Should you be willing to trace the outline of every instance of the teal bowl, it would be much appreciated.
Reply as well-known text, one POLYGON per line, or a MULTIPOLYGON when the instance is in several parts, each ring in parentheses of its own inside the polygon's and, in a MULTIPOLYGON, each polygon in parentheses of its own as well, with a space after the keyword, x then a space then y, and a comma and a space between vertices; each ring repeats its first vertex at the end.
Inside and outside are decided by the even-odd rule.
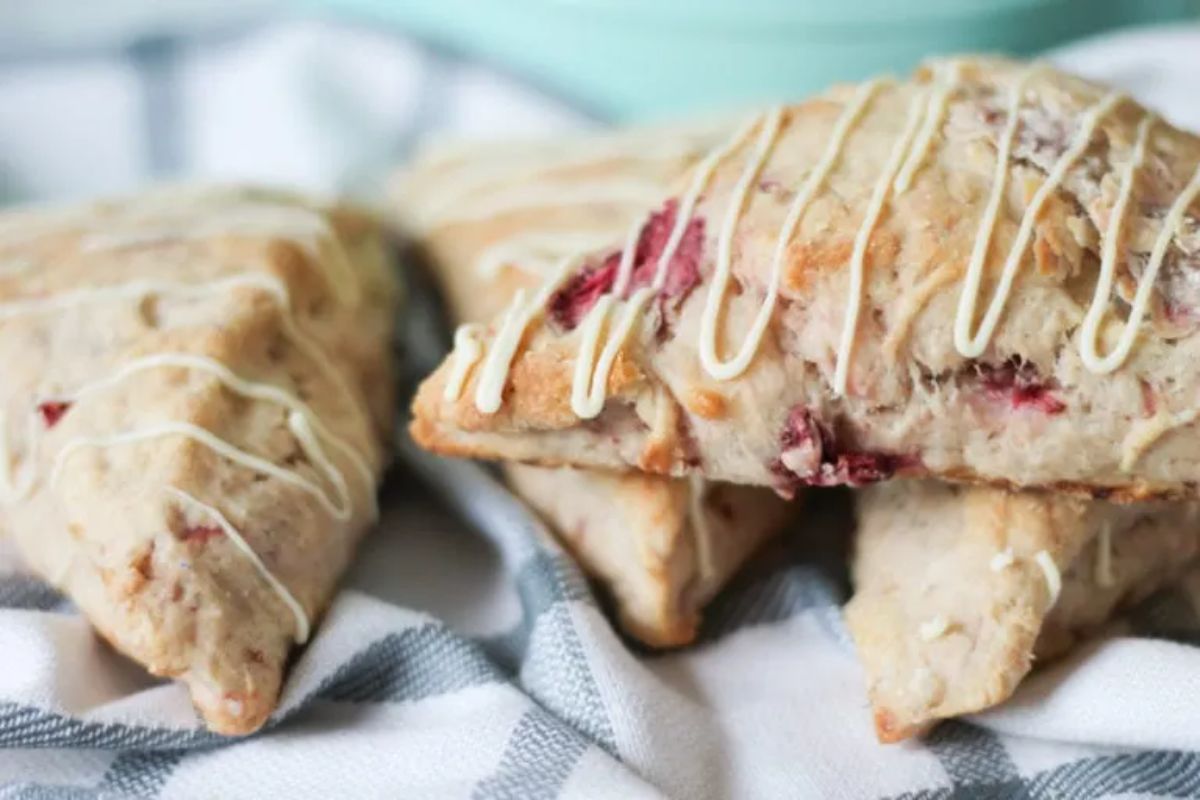
POLYGON ((875 73, 904 71, 926 56, 952 52, 981 51, 1027 54, 1118 26, 1200 17, 1200 0, 832 0, 326 0, 322 5, 390 22, 424 39, 484 58, 566 96, 600 116, 615 119, 643 118, 679 112, 737 107, 762 101, 799 97, 837 81, 857 79, 875 73))

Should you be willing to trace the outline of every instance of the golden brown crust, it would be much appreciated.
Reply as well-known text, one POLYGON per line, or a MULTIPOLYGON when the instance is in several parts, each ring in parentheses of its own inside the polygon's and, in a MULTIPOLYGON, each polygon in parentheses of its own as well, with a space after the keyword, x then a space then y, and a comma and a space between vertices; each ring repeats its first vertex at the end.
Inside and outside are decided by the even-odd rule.
POLYGON ((701 388, 695 388, 688 395, 687 409, 697 416, 707 420, 718 420, 726 415, 728 403, 725 395, 717 391, 701 388))

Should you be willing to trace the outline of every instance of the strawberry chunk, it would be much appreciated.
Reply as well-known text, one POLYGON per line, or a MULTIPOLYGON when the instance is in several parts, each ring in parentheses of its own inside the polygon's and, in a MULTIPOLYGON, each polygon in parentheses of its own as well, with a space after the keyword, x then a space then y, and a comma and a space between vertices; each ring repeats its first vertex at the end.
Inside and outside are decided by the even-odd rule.
POLYGON ((575 275, 550 298, 548 312, 550 318, 561 328, 568 331, 578 326, 600 297, 612 290, 620 260, 620 253, 615 253, 605 258, 600 264, 587 267, 575 275))
MULTIPOLYGON (((561 330, 569 331, 578 326, 600 297, 613 289, 622 254, 615 251, 601 261, 583 268, 549 299, 547 311, 550 318, 561 330)), ((672 257, 666 266, 665 280, 658 296, 659 308, 664 320, 659 326, 665 325, 665 311, 678 307, 701 281, 700 266, 704 243, 704 220, 695 216, 687 224, 672 257)), ((678 202, 671 199, 659 210, 650 215, 639 234, 628 287, 625 295, 652 283, 661 257, 666 249, 676 222, 678 202)))
POLYGON ((181 540, 188 542, 195 542, 203 544, 212 539, 224 535, 224 531, 221 527, 214 525, 200 525, 198 526, 190 526, 184 529, 180 535, 181 540))
POLYGON ((1033 364, 1011 360, 999 365, 978 364, 983 389, 991 399, 1008 403, 1013 410, 1032 409, 1050 415, 1056 415, 1066 410, 1066 404, 1055 395, 1052 382, 1043 379, 1033 364))
POLYGON ((807 408, 797 406, 791 410, 780 436, 780 454, 768 467, 778 479, 776 487, 781 494, 790 497, 798 486, 859 486, 888 479, 898 471, 915 465, 916 458, 890 453, 849 449, 841 450, 832 431, 815 418, 807 408))
POLYGON ((58 423, 71 407, 71 403, 55 401, 47 401, 38 405, 37 409, 40 414, 47 429, 52 428, 58 423))

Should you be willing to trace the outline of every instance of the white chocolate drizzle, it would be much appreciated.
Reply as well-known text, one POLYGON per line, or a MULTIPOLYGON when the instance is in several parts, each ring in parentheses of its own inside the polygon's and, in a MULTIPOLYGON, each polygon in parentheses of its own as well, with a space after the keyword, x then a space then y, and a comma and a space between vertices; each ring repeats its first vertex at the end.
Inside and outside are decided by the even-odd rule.
POLYGON ((26 316, 57 313, 96 303, 138 300, 154 295, 187 299, 198 299, 243 288, 260 290, 271 295, 280 307, 280 322, 284 333, 318 368, 326 379, 337 389, 342 401, 353 414, 358 426, 365 436, 369 435, 370 423, 363 408, 352 392, 341 372, 317 342, 294 322, 289 290, 277 276, 264 273, 241 273, 202 284, 190 284, 171 281, 149 280, 136 280, 114 285, 78 289, 51 296, 13 300, 0 304, 0 322, 26 316))
MULTIPOLYGON (((1200 192, 1200 168, 1199 166, 1168 212, 1153 246, 1148 263, 1139 279, 1135 296, 1130 308, 1129 316, 1117 345, 1109 355, 1102 360, 1096 359, 1094 370, 1102 374, 1109 372, 1118 367, 1128 357, 1142 321, 1149 307, 1150 295, 1167 250, 1188 208, 1200 192)), ((1086 328, 1083 334, 1086 345, 1088 332, 1086 328)), ((1095 331, 1091 329, 1093 346, 1095 331)))
MULTIPOLYGON (((606 396, 608 375, 618 353, 644 306, 665 284, 670 264, 677 251, 700 196, 707 187, 718 166, 742 145, 760 124, 760 119, 755 119, 736 132, 731 139, 713 151, 697 166, 688 189, 678 205, 672 230, 658 259, 651 284, 636 291, 625 303, 624 312, 607 337, 598 359, 595 355, 601 329, 616 301, 627 289, 632 276, 637 240, 636 230, 631 230, 624 247, 612 291, 598 300, 585 321, 575 366, 572 390, 572 411, 582 419, 594 418, 602 410, 606 396)), ((764 132, 769 129, 772 112, 762 121, 764 132)))
POLYGON ((842 331, 839 341, 833 386, 836 395, 846 394, 849 367, 862 301, 866 253, 873 233, 898 170, 921 121, 921 111, 929 111, 923 94, 918 94, 911 103, 906 124, 894 145, 883 171, 874 188, 863 220, 854 239, 849 271, 849 287, 842 331))
MULTIPOLYGON (((354 503, 344 474, 325 449, 332 449, 354 468, 373 517, 377 515, 371 459, 337 434, 294 392, 277 385, 247 380, 213 358, 189 353, 165 352, 140 357, 122 365, 112 374, 86 384, 69 393, 39 398, 27 419, 29 424, 24 473, 15 476, 6 415, 0 409, 0 501, 12 503, 31 493, 43 434, 36 407, 45 401, 75 405, 148 369, 176 368, 207 373, 230 391, 250 399, 277 404, 287 411, 286 424, 308 462, 328 485, 328 489, 308 477, 231 444, 205 428, 187 422, 167 420, 116 433, 76 437, 65 442, 54 456, 47 482, 56 486, 68 462, 82 450, 123 446, 173 436, 191 439, 230 461, 290 485, 313 498, 334 520, 345 522, 353 516, 354 503)), ((143 299, 154 296, 191 300, 244 289, 266 292, 279 307, 281 331, 335 388, 367 443, 371 440, 370 420, 339 369, 317 341, 296 323, 287 286, 275 275, 251 272, 232 275, 197 284, 157 280, 135 280, 113 285, 88 287, 42 297, 21 298, 0 303, 0 322, 31 316, 62 313, 90 305, 143 299)), ((296 616, 297 642, 307 640, 310 626, 305 611, 287 589, 274 577, 228 520, 218 510, 169 485, 165 490, 211 516, 296 616)), ((333 263, 338 275, 323 272, 334 295, 341 301, 357 296, 359 288, 347 256, 339 246, 315 263, 333 263)), ((83 244, 92 249, 123 246, 121 242, 97 239, 83 244)), ((235 233, 244 229, 240 223, 229 228, 235 233)))
POLYGON ((375 497, 373 472, 367 458, 344 439, 333 432, 307 404, 294 393, 272 384, 250 381, 239 376, 222 363, 210 357, 187 353, 165 352, 139 358, 125 363, 109 376, 85 385, 71 394, 51 397, 44 400, 74 404, 93 394, 110 389, 136 374, 154 369, 177 368, 210 374, 229 390, 246 398, 275 404, 289 410, 288 425, 308 459, 334 487, 342 505, 350 505, 349 491, 344 475, 325 453, 321 440, 332 447, 353 465, 360 479, 364 494, 373 505, 375 497))
POLYGON ((506 312, 499 329, 483 362, 476 388, 475 403, 478 410, 485 413, 495 413, 502 405, 503 393, 512 361, 529 324, 543 314, 545 305, 567 276, 573 263, 572 259, 564 259, 560 264, 553 279, 547 282, 528 300, 525 289, 518 290, 506 312))
MULTIPOLYGON (((718 352, 719 328, 733 274, 734 238, 751 202, 751 188, 767 166, 785 127, 786 111, 776 106, 751 120, 692 167, 690 183, 679 199, 674 224, 649 285, 630 291, 637 241, 647 217, 636 220, 627 236, 612 289, 597 299, 579 326, 571 395, 571 410, 582 419, 594 418, 604 409, 610 371, 641 316, 664 286, 670 265, 700 199, 721 164, 744 147, 751 147, 728 197, 716 243, 716 252, 699 323, 698 359, 705 373, 717 380, 733 380, 750 367, 776 309, 791 244, 812 201, 837 165, 849 138, 876 93, 891 81, 883 79, 861 83, 841 110, 821 156, 795 194, 777 236, 762 301, 737 350, 725 360, 718 352)), ((1019 71, 1008 88, 1005 123, 996 138, 996 157, 991 183, 962 280, 953 327, 954 346, 962 357, 982 356, 997 330, 1043 210, 1091 145, 1101 122, 1126 99, 1121 93, 1109 92, 1079 113, 1073 134, 1026 205, 977 328, 975 324, 989 253, 1009 185, 1025 95, 1045 67, 1035 63, 1019 71)), ((835 395, 846 395, 859 318, 864 301, 866 260, 872 236, 891 198, 911 189, 916 176, 928 160, 951 101, 964 84, 962 64, 952 60, 937 67, 931 84, 917 89, 909 102, 907 117, 876 180, 855 237, 848 266, 848 289, 831 385, 835 395)), ((1126 326, 1112 352, 1102 358, 1095 348, 1112 289, 1123 223, 1157 118, 1150 114, 1140 121, 1131 157, 1123 167, 1119 192, 1104 234, 1099 280, 1081 331, 1081 356, 1086 369, 1100 374, 1117 368, 1128 356, 1148 306, 1157 273, 1192 201, 1200 194, 1200 167, 1177 197, 1165 217, 1137 289, 1126 326)), ((541 306, 567 279, 566 273, 596 248, 590 240, 559 262, 560 268, 537 296, 522 295, 509 307, 480 372, 474 406, 485 414, 499 410, 508 372, 527 327, 543 312, 541 306)), ((536 261, 542 247, 559 256, 549 239, 530 238, 490 249, 481 262, 492 275, 511 249, 524 261, 536 261)), ((462 392, 465 374, 481 353, 470 345, 456 359, 444 392, 448 401, 462 392)), ((945 270, 920 285, 930 295, 955 277, 945 270)), ((920 306, 901 308, 903 326, 910 325, 920 306)), ((885 342, 885 352, 898 346, 903 331, 885 342)), ((561 201, 547 196, 543 201, 551 206, 561 201)), ((604 203, 602 191, 591 202, 604 203)))
POLYGON ((328 220, 311 209, 300 207, 272 207, 237 205, 227 208, 206 208, 204 219, 196 220, 194 203, 189 204, 187 195, 165 190, 161 194, 162 201, 178 216, 174 221, 162 221, 155 227, 142 226, 133 231, 94 231, 80 239, 79 248, 81 253, 92 253, 139 248, 181 241, 194 241, 216 236, 276 236, 284 233, 290 241, 301 246, 314 262, 331 265, 332 269, 322 269, 321 273, 336 300, 343 304, 357 302, 360 288, 353 268, 341 246, 331 246, 322 253, 322 244, 334 241, 335 234, 328 220))
MULTIPOLYGON (((1005 127, 999 139, 997 157, 989 197, 975 239, 959 301, 954 330, 955 346, 961 354, 968 356, 978 355, 984 349, 988 329, 982 324, 976 337, 971 336, 969 330, 972 323, 985 260, 990 246, 992 232, 1004 194, 1008 178, 1010 154, 1019 124, 1019 112, 1026 83, 1038 69, 1037 65, 1031 65, 1018 76, 1011 90, 1005 127)), ((991 306, 1001 295, 997 292, 991 306)))
MULTIPOLYGON (((1096 374, 1104 374, 1115 370, 1124 360, 1132 348, 1137 327, 1133 313, 1112 352, 1102 358, 1097 351, 1097 336, 1108 307, 1114 278, 1123 222, 1137 173, 1144 161, 1150 133, 1158 118, 1153 114, 1148 114, 1139 122, 1133 151, 1122 172, 1120 189, 1111 211, 1103 242, 1099 275, 1092 300, 1082 326, 1080 336, 1080 354, 1085 367, 1096 374)), ((1149 287, 1153 283, 1144 279, 1138 285, 1137 296, 1144 301, 1139 304, 1135 298, 1134 308, 1138 310, 1137 321, 1139 322, 1148 298, 1141 298, 1143 284, 1149 287)))
POLYGON ((480 278, 487 280, 493 279, 506 267, 512 267, 531 274, 543 275, 553 266, 559 263, 563 258, 578 252, 590 252, 608 245, 612 238, 609 231, 565 231, 532 233, 500 240, 481 252, 475 262, 475 271, 480 278))
POLYGON ((1131 472, 1138 461, 1149 451, 1169 432, 1177 428, 1192 424, 1200 417, 1200 407, 1194 407, 1177 413, 1161 410, 1149 419, 1139 420, 1132 425, 1122 442, 1122 456, 1120 467, 1125 472, 1131 472))
POLYGON ((1039 566, 1045 579, 1049 596, 1048 608, 1055 605, 1060 595, 1062 587, 1062 581, 1061 574, 1053 559, 1046 550, 1040 550, 1034 556, 1035 563, 1039 566))
POLYGON ((984 352, 998 324, 1042 208, 1048 197, 1060 186, 1069 169, 1088 147, 1099 121, 1124 98, 1120 93, 1110 93, 1083 114, 1071 143, 1058 159, 1030 201, 1022 216, 1016 237, 1009 250, 994 292, 976 334, 970 333, 988 251, 1006 183, 1013 140, 1019 119, 1020 102, 1025 82, 1037 69, 1036 65, 1029 68, 1016 83, 1010 103, 1008 120, 997 161, 997 173, 969 262, 955 320, 955 345, 961 355, 975 358, 984 352))
POLYGON ((908 190, 917 172, 924 162, 953 93, 958 89, 961 78, 960 64, 953 60, 938 70, 936 84, 927 96, 927 103, 921 128, 911 149, 893 184, 894 190, 898 195, 908 190))
POLYGON ((720 262, 714 271, 701 322, 700 355, 702 365, 709 374, 720 379, 733 379, 747 368, 758 348, 774 310, 790 242, 813 197, 824 183, 829 173, 837 162, 851 129, 884 81, 874 80, 861 85, 836 121, 826 149, 792 202, 776 242, 763 303, 738 354, 728 362, 720 362, 715 353, 715 328, 728 283, 730 266, 727 262, 723 271, 720 262))
MULTIPOLYGON (((702 366, 711 375, 733 376, 744 370, 757 347, 757 324, 752 324, 750 333, 738 354, 728 362, 722 362, 716 352, 716 325, 731 274, 733 242, 737 226, 745 210, 749 188, 761 172, 778 135, 782 118, 782 108, 773 108, 763 120, 761 132, 753 154, 746 164, 735 186, 718 238, 717 260, 701 320, 699 355, 702 366)), ((768 280, 769 287, 762 308, 767 310, 767 317, 774 305, 776 280, 768 280)))
POLYGON ((484 197, 474 202, 462 202, 438 215, 434 224, 438 227, 489 220, 501 215, 543 209, 548 207, 613 205, 618 206, 636 205, 647 206, 660 199, 661 191, 656 184, 639 181, 625 180, 621 181, 595 182, 578 188, 567 186, 547 188, 519 186, 513 189, 484 197))
POLYGON ((250 562, 265 582, 285 604, 294 616, 296 626, 295 639, 298 644, 306 643, 310 635, 311 624, 305 609, 283 583, 279 581, 253 549, 230 522, 225 515, 216 508, 199 500, 190 494, 173 486, 166 486, 164 491, 211 518, 221 529, 231 542, 250 562))
POLYGON ((455 332, 451 371, 444 388, 443 397, 448 402, 452 402, 459 397, 471 369, 482 355, 481 339, 484 329, 482 325, 473 323, 460 326, 455 332))
POLYGON ((417 188, 421 200, 410 210, 418 228, 427 231, 462 220, 461 211, 465 206, 470 217, 488 216, 489 208, 494 215, 558 204, 573 197, 581 204, 619 204, 633 196, 639 208, 658 199, 658 187, 647 184, 634 184, 639 188, 629 191, 630 182, 570 180, 571 189, 564 195, 534 194, 507 186, 515 179, 527 177, 531 171, 561 173, 593 167, 606 161, 627 160, 645 163, 683 161, 703 151, 702 141, 710 139, 724 129, 725 122, 675 131, 670 130, 586 138, 570 142, 565 148, 556 142, 511 142, 508 147, 491 145, 487 151, 501 160, 481 165, 471 163, 472 157, 482 151, 478 144, 446 148, 441 153, 425 155, 422 160, 428 167, 446 169, 450 172, 429 189, 417 188), (596 192, 590 201, 585 195, 590 191, 596 192))
POLYGON ((192 423, 177 421, 168 421, 118 433, 76 437, 70 440, 57 453, 50 473, 49 486, 56 486, 66 465, 79 452, 90 449, 106 449, 176 436, 196 441, 230 461, 293 486, 315 499, 330 516, 339 521, 347 521, 353 512, 350 504, 340 497, 330 498, 319 484, 295 472, 282 468, 271 461, 236 447, 208 430, 192 423))

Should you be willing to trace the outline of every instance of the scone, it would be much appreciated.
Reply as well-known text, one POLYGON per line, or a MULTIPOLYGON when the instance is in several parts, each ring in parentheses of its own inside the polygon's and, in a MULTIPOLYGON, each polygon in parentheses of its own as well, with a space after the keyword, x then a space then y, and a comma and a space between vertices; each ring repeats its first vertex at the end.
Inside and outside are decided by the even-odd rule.
MULTIPOLYGON (((465 144, 426 150, 395 180, 393 194, 400 224, 438 278, 454 315, 465 322, 485 321, 506 306, 516 291, 534 289, 554 263, 580 246, 595 245, 620 234, 728 129, 714 123, 673 128, 582 134, 543 141, 465 144)), ((584 567, 612 595, 620 624, 629 634, 654 647, 684 644, 695 638, 702 608, 757 547, 793 517, 797 506, 782 501, 767 490, 694 480, 507 464, 506 473, 513 488, 542 514, 584 567)))
POLYGON ((855 593, 846 610, 846 621, 864 665, 877 734, 883 742, 897 741, 920 732, 937 720, 981 710, 1006 700, 1037 661, 1061 655, 1081 636, 1095 630, 1118 609, 1172 583, 1200 560, 1200 503, 1117 504, 1043 493, 957 487, 932 481, 900 481, 866 488, 857 494, 858 529, 853 566, 855 593))
POLYGON ((8 212, 0 216, 0 429, 0 522, 35 571, 70 596, 105 639, 156 674, 182 680, 209 728, 224 734, 244 734, 261 727, 275 706, 291 648, 306 641, 375 511, 375 487, 383 467, 392 404, 388 349, 395 285, 378 225, 358 212, 311 203, 290 195, 253 189, 167 190, 78 208, 8 212))
POLYGON ((1116 499, 1195 494, 1200 477, 1197 415, 1200 303, 1195 275, 1200 266, 1200 139, 1171 127, 1128 98, 1040 64, 964 59, 931 63, 908 81, 875 80, 757 115, 697 163, 643 220, 605 246, 577 249, 535 290, 524 293, 429 379, 415 401, 414 436, 427 447, 445 453, 589 467, 627 468, 773 487, 786 494, 803 485, 864 484, 897 474, 1022 487, 1050 487, 1116 499), (712 413, 696 413, 697 396, 712 413))

